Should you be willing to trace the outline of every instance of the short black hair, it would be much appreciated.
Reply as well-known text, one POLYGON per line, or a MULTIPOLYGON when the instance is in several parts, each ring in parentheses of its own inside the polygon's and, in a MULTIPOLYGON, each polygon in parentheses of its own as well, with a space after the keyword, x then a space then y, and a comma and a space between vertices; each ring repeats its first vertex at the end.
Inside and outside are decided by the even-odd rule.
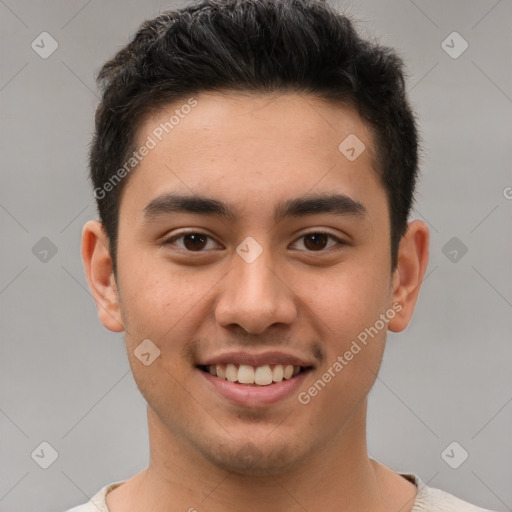
POLYGON ((387 195, 390 219, 392 269, 396 266, 399 243, 406 231, 418 173, 418 136, 415 118, 406 96, 403 62, 392 49, 360 37, 349 19, 321 0, 201 0, 179 9, 165 12, 143 23, 127 45, 102 67, 97 78, 102 97, 96 111, 95 128, 89 155, 90 172, 101 221, 108 237, 115 273, 121 192, 130 175, 126 166, 134 152, 138 129, 145 116, 172 102, 183 100, 201 92, 240 91, 251 93, 304 93, 354 107, 373 133, 377 172, 387 195))

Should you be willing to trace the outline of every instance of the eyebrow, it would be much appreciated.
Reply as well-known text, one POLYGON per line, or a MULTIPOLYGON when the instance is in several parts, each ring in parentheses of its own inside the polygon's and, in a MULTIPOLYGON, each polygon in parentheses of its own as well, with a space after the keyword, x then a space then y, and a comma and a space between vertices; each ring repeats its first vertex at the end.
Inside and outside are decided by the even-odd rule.
MULTIPOLYGON (((367 216, 367 210, 363 204, 343 194, 318 194, 289 199, 278 203, 274 208, 274 221, 278 222, 286 218, 297 217, 327 213, 331 213, 342 216, 353 216, 361 218, 367 216)), ((234 222, 238 216, 235 208, 229 204, 210 197, 193 195, 165 194, 151 201, 144 209, 144 221, 150 221, 160 216, 175 213, 189 213, 214 216, 224 218, 234 222)))

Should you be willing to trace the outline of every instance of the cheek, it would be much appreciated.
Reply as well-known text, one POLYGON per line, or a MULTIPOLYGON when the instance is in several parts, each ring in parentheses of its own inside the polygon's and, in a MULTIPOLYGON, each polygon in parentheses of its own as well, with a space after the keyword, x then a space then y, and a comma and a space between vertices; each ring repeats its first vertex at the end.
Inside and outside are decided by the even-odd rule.
MULTIPOLYGON (((125 341, 134 374, 142 378, 157 371, 167 372, 183 381, 189 376, 190 367, 189 354, 186 349, 202 325, 212 316, 211 305, 211 295, 223 274, 218 275, 214 272, 199 272, 197 268, 191 267, 178 269, 167 261, 154 259, 150 262, 125 267, 120 274, 122 309, 123 320, 126 328, 125 341), (145 368, 135 357, 137 347, 146 339, 151 340, 159 350, 159 357, 151 367, 145 368), (152 372, 147 372, 147 368, 151 368, 152 372)), ((158 386, 162 385, 162 375, 153 383, 158 386)), ((172 377, 166 386, 173 383, 172 377)))
POLYGON ((162 258, 146 255, 142 251, 137 259, 125 258, 123 267, 119 269, 121 296, 125 323, 130 331, 147 331, 144 335, 148 336, 152 333, 158 337, 167 331, 190 311, 198 301, 204 290, 202 286, 198 288, 197 283, 192 274, 187 278, 187 269, 178 269, 162 258))
POLYGON ((125 339, 128 358, 137 386, 148 403, 157 410, 166 410, 172 401, 173 408, 185 407, 187 398, 183 396, 183 386, 189 376, 190 368, 183 355, 184 346, 191 336, 190 328, 197 311, 196 307, 204 292, 194 286, 190 279, 184 278, 182 272, 170 271, 169 265, 160 265, 153 263, 128 265, 119 271, 123 320, 126 326, 125 339), (143 354, 150 353, 145 363, 143 354))
POLYGON ((387 330, 387 322, 381 319, 381 315, 386 313, 390 296, 388 275, 375 270, 375 266, 367 266, 362 262, 358 265, 348 265, 334 273, 327 278, 317 279, 314 286, 305 285, 295 288, 308 307, 310 318, 317 326, 317 333, 321 338, 326 354, 322 380, 330 390, 322 394, 327 407, 330 400, 344 410, 355 405, 370 389, 380 366, 384 349, 387 330))
POLYGON ((375 264, 367 266, 361 263, 342 265, 323 275, 313 275, 305 279, 295 279, 293 289, 296 294, 307 306, 304 314, 310 314, 313 321, 317 318, 327 338, 334 338, 341 342, 349 337, 355 337, 360 332, 373 324, 386 309, 390 296, 390 277, 385 273, 380 272, 375 268, 375 264))

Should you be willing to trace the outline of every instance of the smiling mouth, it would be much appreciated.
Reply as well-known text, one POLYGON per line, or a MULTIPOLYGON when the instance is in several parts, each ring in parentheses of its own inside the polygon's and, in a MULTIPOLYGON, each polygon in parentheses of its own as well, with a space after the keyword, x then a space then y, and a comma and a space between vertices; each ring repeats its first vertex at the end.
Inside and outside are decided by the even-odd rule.
POLYGON ((313 367, 307 367, 277 364, 263 365, 255 367, 250 365, 228 363, 230 364, 201 365, 197 367, 204 372, 218 378, 232 383, 250 386, 267 386, 291 379, 304 372, 310 371, 313 367))

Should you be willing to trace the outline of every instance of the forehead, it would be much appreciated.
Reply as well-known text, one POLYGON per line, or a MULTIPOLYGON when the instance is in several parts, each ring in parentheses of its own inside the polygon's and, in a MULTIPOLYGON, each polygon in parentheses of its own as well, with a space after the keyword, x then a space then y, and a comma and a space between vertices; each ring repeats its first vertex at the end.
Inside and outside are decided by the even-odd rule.
POLYGON ((221 92, 205 92, 162 107, 145 118, 139 127, 138 138, 141 144, 146 136, 152 135, 157 143, 164 142, 172 143, 171 139, 184 150, 207 151, 213 143, 219 149, 224 143, 225 149, 234 142, 243 143, 246 150, 252 145, 255 151, 264 140, 268 140, 268 147, 284 144, 289 147, 295 147, 297 151, 302 147, 331 152, 335 148, 350 134, 366 142, 367 156, 373 156, 373 143, 369 127, 361 118, 353 107, 338 102, 328 101, 312 95, 289 92, 267 94, 230 91, 221 92), (257 139, 258 145, 250 144, 257 139), (194 131, 194 138, 190 137, 194 131))
POLYGON ((321 194, 341 186, 340 192, 350 196, 359 195, 365 189, 384 194, 383 189, 374 188, 378 183, 374 162, 373 141, 370 129, 353 108, 324 100, 314 96, 295 93, 265 94, 230 92, 202 93, 165 106, 146 118, 139 127, 136 147, 152 146, 130 177, 127 187, 132 190, 136 189, 138 197, 147 201, 165 192, 178 189, 189 194, 207 195, 244 206, 251 202, 258 202, 262 205, 278 195, 282 201, 287 195, 296 197, 314 190, 321 194))

